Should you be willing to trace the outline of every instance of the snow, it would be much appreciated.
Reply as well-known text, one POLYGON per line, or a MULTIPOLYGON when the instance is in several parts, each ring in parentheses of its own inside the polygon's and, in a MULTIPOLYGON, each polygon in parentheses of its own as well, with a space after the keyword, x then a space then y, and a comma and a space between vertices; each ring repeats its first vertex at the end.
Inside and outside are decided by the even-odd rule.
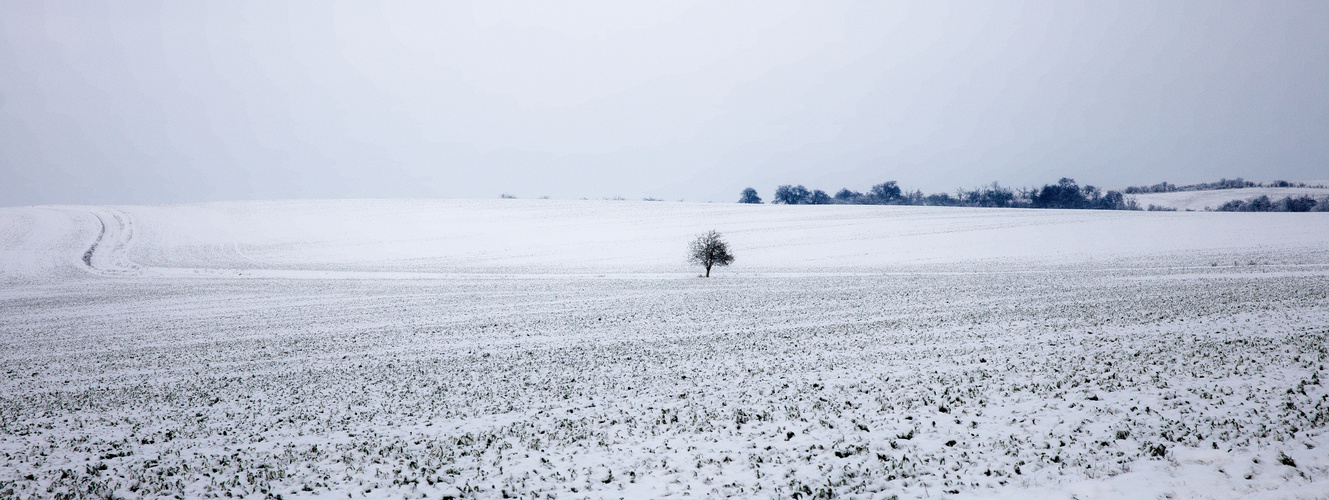
POLYGON ((0 496, 45 498, 65 493, 134 497, 479 497, 633 498, 684 496, 906 498, 1142 498, 1324 498, 1329 495, 1329 392, 1323 383, 1329 352, 1329 214, 1133 212, 528 200, 324 200, 157 206, 0 208, 0 496), (711 228, 725 234, 738 260, 704 280, 683 258, 689 239, 711 228))
MULTIPOLYGON (((528 275, 553 273, 690 274, 694 271, 681 257, 689 240, 705 230, 717 229, 744 253, 731 273, 879 271, 890 266, 972 264, 986 261, 1047 263, 1124 258, 1169 253, 1254 251, 1268 245, 1291 248, 1318 248, 1327 241, 1323 214, 1150 214, 1122 211, 1002 210, 959 208, 848 206, 792 206, 642 202, 526 200, 339 200, 224 203, 181 206, 8 209, 10 219, 63 216, 47 225, 64 231, 62 238, 82 238, 64 257, 71 267, 96 235, 98 221, 105 221, 107 244, 123 245, 123 252, 107 252, 105 257, 125 260, 94 266, 101 270, 131 271, 155 275, 199 271, 264 272, 264 276, 323 275, 317 272, 393 272, 403 276, 472 273, 528 275)), ((53 257, 52 242, 33 241, 28 249, 6 246, 6 262, 21 263, 35 255, 53 257)), ((44 269, 25 265, 7 265, 6 277, 44 269)))
MULTIPOLYGON (((1329 197, 1329 188, 1266 188, 1249 188, 1194 191, 1181 191, 1165 193, 1152 193, 1129 195, 1135 197, 1137 204, 1143 208, 1153 205, 1193 211, 1216 210, 1225 203, 1234 200, 1245 200, 1261 196, 1267 196, 1274 201, 1289 197, 1311 196, 1317 200, 1329 197)), ((1324 185, 1318 182, 1309 185, 1324 185)))

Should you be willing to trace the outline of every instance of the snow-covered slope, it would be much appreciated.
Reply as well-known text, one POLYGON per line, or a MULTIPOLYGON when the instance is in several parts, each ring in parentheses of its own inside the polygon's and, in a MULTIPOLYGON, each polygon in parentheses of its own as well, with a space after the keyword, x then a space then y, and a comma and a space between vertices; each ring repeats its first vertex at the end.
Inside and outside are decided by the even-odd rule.
POLYGON ((1282 248, 1321 248, 1329 244, 1329 214, 1223 214, 852 206, 797 206, 601 201, 502 200, 341 200, 327 201, 244 202, 170 206, 19 208, 0 209, 4 275, 46 273, 59 263, 74 269, 94 243, 92 267, 108 272, 252 271, 265 276, 315 271, 420 273, 690 273, 683 256, 689 239, 713 228, 727 236, 738 259, 727 272, 809 272, 882 270, 899 265, 1072 262, 1166 254, 1240 251, 1276 246, 1282 248))
POLYGON ((46 280, 81 276, 86 272, 80 268, 85 266, 81 260, 97 238, 103 226, 90 211, 85 209, 69 210, 42 207, 38 208, 0 208, 0 282, 16 280, 46 280))
POLYGON ((1152 204, 1163 207, 1175 208, 1179 210, 1191 210, 1200 211, 1208 209, 1216 210, 1225 203, 1234 200, 1245 200, 1263 195, 1273 199, 1280 199, 1290 197, 1310 196, 1318 200, 1329 196, 1329 189, 1323 188, 1244 188, 1240 189, 1209 190, 1199 191, 1183 191, 1164 193, 1131 194, 1142 208, 1152 204))
POLYGON ((1329 213, 1124 212, 523 200, 342 200, 113 207, 34 207, 0 210, 0 498, 944 498, 1326 498, 1329 469, 1329 213), (725 233, 739 260, 702 280, 682 256, 690 238, 710 228, 725 233))

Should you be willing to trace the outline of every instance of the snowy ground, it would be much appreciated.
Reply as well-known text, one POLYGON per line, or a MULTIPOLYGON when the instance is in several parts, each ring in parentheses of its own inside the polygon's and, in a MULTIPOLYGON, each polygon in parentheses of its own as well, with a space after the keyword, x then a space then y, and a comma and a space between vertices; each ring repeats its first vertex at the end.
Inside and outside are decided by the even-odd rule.
MULTIPOLYGON (((1287 197, 1309 196, 1318 200, 1329 197, 1329 189, 1323 188, 1243 188, 1233 189, 1194 191, 1181 191, 1165 193, 1152 193, 1129 195, 1135 198, 1140 207, 1147 208, 1150 204, 1182 210, 1216 210, 1225 203, 1235 200, 1246 200, 1264 195, 1274 200, 1280 200, 1287 197)), ((1320 181, 1313 185, 1323 185, 1320 181)))
POLYGON ((660 203, 500 200, 280 202, 151 207, 0 208, 0 498, 112 494, 122 497, 583 498, 700 497, 1329 498, 1329 388, 1329 214, 1220 214, 874 207, 788 207, 660 203), (739 261, 705 281, 681 261, 688 237, 713 227, 728 235, 739 261))

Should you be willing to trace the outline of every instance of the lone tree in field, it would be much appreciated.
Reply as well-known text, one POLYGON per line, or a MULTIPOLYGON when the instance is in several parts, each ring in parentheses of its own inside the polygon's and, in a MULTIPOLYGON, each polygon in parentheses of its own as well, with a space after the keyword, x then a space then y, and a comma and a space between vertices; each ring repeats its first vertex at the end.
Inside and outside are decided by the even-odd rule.
POLYGON ((709 277, 712 266, 717 265, 726 266, 733 262, 734 258, 729 252, 726 243, 718 232, 713 230, 700 236, 691 243, 689 261, 704 266, 706 271, 705 277, 709 277))
POLYGON ((742 191, 740 200, 737 203, 752 204, 758 204, 762 203, 762 200, 755 189, 748 187, 742 191))

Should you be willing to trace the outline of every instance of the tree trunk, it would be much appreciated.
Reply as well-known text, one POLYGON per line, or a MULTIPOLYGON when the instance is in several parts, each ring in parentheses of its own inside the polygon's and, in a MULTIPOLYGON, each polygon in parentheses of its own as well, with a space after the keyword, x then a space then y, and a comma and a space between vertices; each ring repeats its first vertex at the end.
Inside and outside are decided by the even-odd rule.
POLYGON ((705 277, 707 277, 708 279, 711 269, 711 265, 707 265, 706 268, 706 272, 705 277))

